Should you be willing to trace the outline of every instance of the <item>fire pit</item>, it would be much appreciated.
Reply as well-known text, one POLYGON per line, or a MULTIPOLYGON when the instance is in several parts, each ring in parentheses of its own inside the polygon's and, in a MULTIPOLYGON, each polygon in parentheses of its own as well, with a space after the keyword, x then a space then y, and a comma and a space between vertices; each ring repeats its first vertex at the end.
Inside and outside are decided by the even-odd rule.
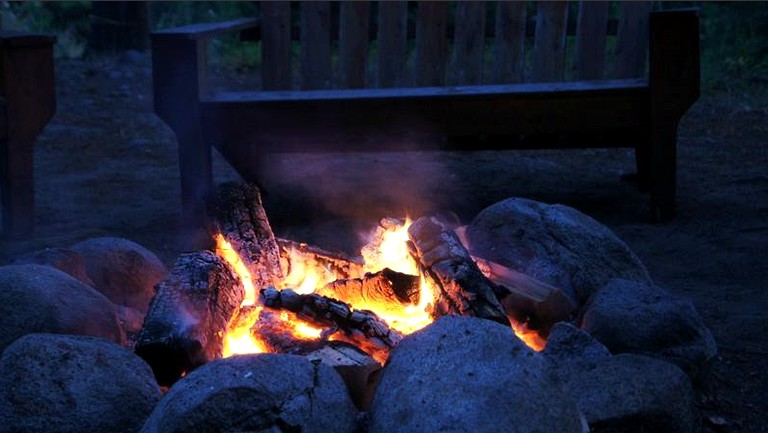
MULTIPOLYGON (((68 336, 19 338, 0 357, 0 415, 10 417, 12 425, 30 425, 23 402, 35 402, 40 389, 56 393, 36 382, 66 383, 81 390, 86 361, 62 364, 55 359, 91 359, 99 377, 110 377, 111 369, 98 358, 145 360, 151 368, 122 379, 121 386, 145 390, 131 401, 143 400, 131 423, 146 421, 143 432, 217 429, 245 431, 352 431, 363 427, 373 432, 414 431, 583 431, 586 424, 593 430, 692 432, 696 424, 692 383, 701 379, 717 348, 691 303, 654 285, 640 260, 609 229, 571 208, 511 198, 483 210, 467 227, 451 214, 381 219, 356 257, 274 236, 256 186, 223 183, 209 204, 211 249, 180 254, 170 272, 157 284, 148 311, 141 301, 144 291, 124 292, 129 280, 141 282, 160 271, 150 252, 126 240, 93 239, 78 245, 74 250, 30 256, 34 264, 49 261, 83 280, 83 284, 58 271, 38 265, 14 265, 2 270, 0 292, 10 299, 28 299, 68 320, 1 337, 6 344, 31 332, 75 333, 105 337, 130 348, 137 354, 68 336), (44 283, 80 293, 104 322, 85 323, 63 305, 50 305, 44 283), (118 312, 126 330, 129 318, 146 312, 142 325, 124 342, 122 331, 113 337, 118 312), (109 300, 86 285, 104 288, 119 275, 123 283, 109 289, 109 300), (38 360, 39 345, 56 356, 38 360), (85 258, 87 274, 75 265, 81 253, 85 258), (166 395, 157 403, 157 383, 165 387, 166 395)), ((74 416, 56 408, 57 420, 71 422, 74 416)), ((66 393, 60 399, 62 408, 78 397, 66 393)), ((108 388, 85 397, 120 394, 108 388)), ((7 313, 23 319, 17 307, 7 313)))

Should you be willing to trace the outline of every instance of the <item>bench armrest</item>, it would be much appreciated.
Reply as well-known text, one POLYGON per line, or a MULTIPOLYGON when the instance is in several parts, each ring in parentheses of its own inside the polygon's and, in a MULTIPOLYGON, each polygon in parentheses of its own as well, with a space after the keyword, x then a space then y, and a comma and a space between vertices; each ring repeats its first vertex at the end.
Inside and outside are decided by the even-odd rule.
POLYGON ((190 40, 207 39, 225 33, 235 32, 260 27, 260 20, 255 18, 242 18, 224 22, 193 24, 156 31, 151 34, 153 41, 159 39, 165 40, 170 39, 185 39, 190 40))

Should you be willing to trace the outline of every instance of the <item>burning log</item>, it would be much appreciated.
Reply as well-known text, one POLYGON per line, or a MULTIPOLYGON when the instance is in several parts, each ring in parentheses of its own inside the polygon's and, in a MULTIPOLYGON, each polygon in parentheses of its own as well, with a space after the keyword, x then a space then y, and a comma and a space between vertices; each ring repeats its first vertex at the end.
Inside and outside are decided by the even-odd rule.
POLYGON ((361 278, 343 279, 330 282, 314 293, 338 299, 342 299, 353 305, 362 305, 368 303, 377 303, 384 306, 395 301, 405 305, 418 303, 419 297, 419 277, 398 272, 386 268, 376 273, 367 273, 361 278))
MULTIPOLYGON (((212 221, 212 231, 215 236, 220 235, 240 258, 250 274, 254 287, 265 287, 279 284, 283 277, 283 270, 281 266, 280 253, 275 237, 262 204, 261 195, 256 185, 232 182, 221 183, 209 207, 212 221)), ((219 250, 223 247, 218 245, 219 250)))
POLYGON ((506 294, 496 295, 508 314, 518 321, 527 323, 530 328, 537 330, 545 335, 549 333, 550 328, 557 322, 569 320, 578 307, 577 303, 559 289, 529 276, 494 262, 472 256, 480 270, 494 283, 506 289, 506 294))
POLYGON ((286 270, 287 280, 294 274, 302 274, 304 271, 303 266, 308 263, 312 263, 317 270, 321 270, 328 280, 355 278, 359 278, 364 274, 363 263, 360 258, 352 258, 341 253, 337 253, 326 251, 318 247, 281 238, 277 238, 277 242, 279 246, 283 264, 282 268, 286 270))
POLYGON ((421 267, 425 276, 432 280, 437 290, 432 316, 436 318, 446 315, 469 315, 496 321, 509 327, 510 323, 502 307, 496 297, 496 292, 501 289, 491 282, 480 270, 451 227, 447 227, 436 218, 424 217, 413 222, 408 229, 410 251, 421 267))
POLYGON ((156 292, 136 341, 135 353, 146 361, 152 368, 159 384, 167 386, 172 384, 187 372, 211 360, 221 357, 223 345, 223 333, 243 300, 244 290, 241 281, 225 262, 209 250, 180 255, 169 275, 155 287, 156 292))
POLYGON ((261 300, 265 307, 277 310, 286 310, 297 314, 299 318, 314 326, 326 328, 323 333, 323 337, 351 343, 380 360, 382 352, 386 353, 398 343, 403 338, 398 332, 392 329, 372 312, 365 310, 354 310, 346 303, 324 296, 312 293, 301 295, 290 289, 278 290, 273 287, 269 287, 261 290, 261 300))

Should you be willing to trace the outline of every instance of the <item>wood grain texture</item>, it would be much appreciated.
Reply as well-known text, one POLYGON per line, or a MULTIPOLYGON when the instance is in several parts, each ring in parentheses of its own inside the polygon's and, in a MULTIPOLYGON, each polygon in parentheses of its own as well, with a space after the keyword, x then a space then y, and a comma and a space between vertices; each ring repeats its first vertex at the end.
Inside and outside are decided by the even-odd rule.
POLYGON ((290 89, 292 85, 291 54, 291 25, 290 2, 286 1, 268 1, 261 2, 262 32, 262 89, 267 90, 277 90, 290 89))
POLYGON ((485 37, 486 5, 484 1, 459 1, 456 7, 454 43, 448 82, 453 85, 481 84, 483 79, 484 65, 485 37))
POLYGON ((539 82, 553 82, 562 81, 564 76, 565 52, 565 42, 567 18, 567 1, 543 1, 537 3, 536 28, 534 43, 532 81, 539 82))
POLYGON ((339 60, 339 85, 343 88, 362 88, 366 86, 366 79, 368 59, 368 41, 370 14, 370 2, 364 1, 343 1, 340 6, 339 60))
POLYGON ((405 75, 406 71, 407 55, 408 10, 406 1, 385 1, 379 3, 379 16, 377 40, 378 48, 378 57, 377 61, 378 69, 378 87, 395 87, 404 85, 408 81, 405 75))
POLYGON ((621 8, 617 40, 615 50, 615 68, 614 78, 633 78, 645 76, 648 41, 649 14, 653 3, 642 1, 627 1, 621 3, 621 8))
POLYGON ((580 1, 579 6, 579 12, 577 22, 575 49, 575 58, 573 74, 575 80, 596 80, 603 79, 605 74, 605 65, 609 1, 580 1))
POLYGON ((446 62, 448 42, 447 35, 448 11, 448 5, 446 1, 432 1, 428 2, 419 2, 417 12, 415 71, 415 86, 440 86, 445 82, 446 62))
POLYGON ((332 79, 330 44, 330 4, 326 1, 302 1, 301 6, 301 86, 301 90, 326 89, 331 87, 332 79))
POLYGON ((523 82, 525 52, 526 16, 526 9, 525 2, 498 1, 495 27, 494 56, 494 84, 523 82))

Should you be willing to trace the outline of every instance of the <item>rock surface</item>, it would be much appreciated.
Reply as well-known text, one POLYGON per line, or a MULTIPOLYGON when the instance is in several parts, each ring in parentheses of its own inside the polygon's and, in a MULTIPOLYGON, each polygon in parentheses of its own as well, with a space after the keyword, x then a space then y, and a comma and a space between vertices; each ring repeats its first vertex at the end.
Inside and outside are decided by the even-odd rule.
POLYGON ((585 332, 568 323, 562 322, 554 326, 547 342, 547 347, 542 353, 551 363, 557 375, 563 382, 565 392, 575 399, 593 432, 607 432, 640 433, 649 431, 663 433, 689 433, 695 430, 693 390, 690 381, 683 371, 673 364, 656 359, 639 355, 627 354, 612 356, 606 347, 585 332))
POLYGON ((16 339, 26 334, 35 333, 78 334, 102 337, 120 344, 124 344, 124 334, 118 320, 115 306, 102 294, 65 273, 49 266, 27 264, 0 267, 0 352, 16 339))
POLYGON ((133 308, 145 314, 154 293, 154 287, 167 273, 165 266, 155 254, 138 244, 124 238, 103 237, 89 239, 76 244, 70 247, 83 256, 87 273, 97 289, 104 294, 115 304, 133 308))
POLYGON ((0 432, 41 432, 80 433, 85 432, 118 433, 135 431, 139 429, 160 397, 160 390, 155 382, 149 366, 131 352, 105 340, 91 337, 47 334, 30 334, 19 339, 6 349, 0 359, 0 432))
POLYGON ((301 432, 305 433, 322 432, 351 433, 355 431, 357 411, 350 399, 343 381, 332 368, 322 364, 315 365, 303 357, 293 355, 261 354, 257 355, 244 355, 213 361, 197 369, 171 387, 142 429, 141 433, 200 432, 301 432))
POLYGON ((64 272, 87 285, 94 287, 93 281, 88 276, 85 269, 85 263, 83 257, 78 252, 71 249, 61 248, 48 248, 27 254, 16 259, 12 264, 38 264, 51 266, 64 272))
POLYGON ((496 262, 559 288, 582 303, 586 301, 592 293, 614 278, 622 278, 649 283, 651 279, 646 269, 637 256, 610 229, 588 216, 572 208, 561 205, 552 205, 521 198, 510 198, 490 206, 479 213, 468 227, 466 232, 470 251, 473 255, 496 262))
POLYGON ((383 370, 370 412, 370 433, 425 432, 556 432, 582 432, 584 427, 574 401, 565 395, 543 356, 531 350, 515 337, 511 329, 487 320, 467 317, 447 316, 402 340, 392 353, 383 370))
POLYGON ((580 327, 606 345, 612 353, 636 353, 661 358, 675 363, 695 379, 700 374, 708 361, 716 355, 717 349, 714 339, 690 300, 673 294, 661 288, 621 279, 616 279, 607 284, 594 295, 584 307, 580 319, 580 327))

